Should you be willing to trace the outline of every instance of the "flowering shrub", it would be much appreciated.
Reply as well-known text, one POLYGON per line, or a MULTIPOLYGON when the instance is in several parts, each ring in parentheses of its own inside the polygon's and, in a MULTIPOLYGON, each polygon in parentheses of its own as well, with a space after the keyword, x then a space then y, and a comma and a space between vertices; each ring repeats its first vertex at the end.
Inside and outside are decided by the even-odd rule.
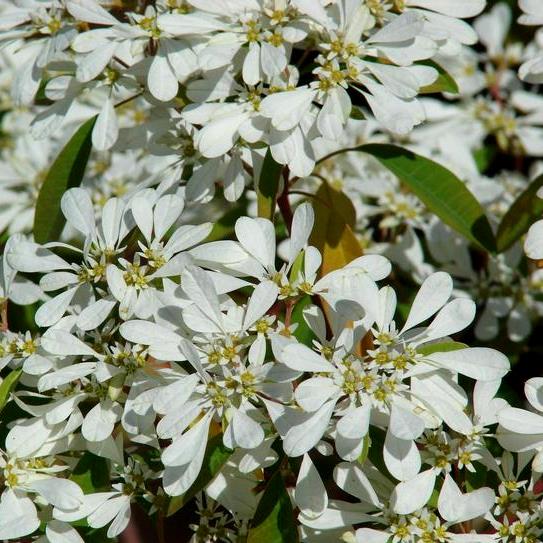
POLYGON ((0 540, 24 543, 176 542, 277 543, 536 543, 543 540, 543 376, 539 364, 543 310, 543 126, 543 2, 535 0, 335 0, 0 0, 0 540))

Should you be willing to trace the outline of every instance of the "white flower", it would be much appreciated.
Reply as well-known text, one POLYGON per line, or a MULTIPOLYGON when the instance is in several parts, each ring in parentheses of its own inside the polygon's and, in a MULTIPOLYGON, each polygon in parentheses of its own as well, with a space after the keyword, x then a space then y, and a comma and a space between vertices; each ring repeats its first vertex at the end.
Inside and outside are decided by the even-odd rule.
MULTIPOLYGON (((519 74, 520 78, 528 82, 537 84, 542 81, 543 71, 543 56, 537 46, 533 56, 529 57, 522 65, 519 70, 519 74)), ((543 12, 541 4, 533 0, 519 0, 519 5, 524 13, 519 19, 520 24, 540 26, 543 25, 543 12)), ((540 30, 536 39, 539 46, 542 35, 540 30)))
MULTIPOLYGON (((533 459, 533 469, 538 472, 543 472, 543 415, 515 407, 507 407, 498 412, 499 427, 497 433, 498 442, 506 449, 514 452, 529 452, 533 459)), ((524 392, 528 401, 535 411, 543 412, 543 404, 541 400, 541 393, 543 382, 542 378, 532 378, 525 382, 524 392)))
MULTIPOLYGON (((0 498, 0 536, 4 539, 17 539, 34 532, 39 526, 38 510, 33 500, 41 506, 45 503, 53 506, 62 511, 69 512, 78 509, 83 502, 84 496, 82 490, 75 482, 58 477, 67 467, 55 463, 55 459, 51 457, 43 457, 7 456, 3 454, 0 457, 0 473, 6 487, 0 498)), ((70 531, 70 527, 53 520, 50 531, 70 531)), ((56 542, 52 537, 51 541, 56 542)))

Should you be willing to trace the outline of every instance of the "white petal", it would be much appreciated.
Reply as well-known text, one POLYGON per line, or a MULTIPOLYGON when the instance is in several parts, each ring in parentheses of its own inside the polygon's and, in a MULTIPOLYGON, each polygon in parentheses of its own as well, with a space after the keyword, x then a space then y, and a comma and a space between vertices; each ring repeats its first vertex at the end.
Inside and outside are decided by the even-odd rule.
POLYGON ((523 409, 512 407, 507 407, 499 412, 497 415, 500 425, 511 432, 522 434, 536 434, 543 433, 543 416, 523 409))
POLYGON ((61 209, 69 224, 75 228, 86 237, 94 238, 95 232, 95 214, 93 205, 88 191, 80 188, 71 188, 62 196, 61 203, 61 209))
POLYGON ((340 391, 339 387, 330 378, 318 376, 305 380, 296 387, 295 394, 296 401, 301 408, 308 412, 314 412, 333 396, 337 395, 340 391))
POLYGON ((496 496, 490 488, 481 488, 467 494, 463 494, 451 476, 447 474, 439 495, 438 502, 439 513, 447 521, 455 523, 466 521, 485 515, 494 504, 496 496))
POLYGON ((447 369, 452 372, 457 372, 477 380, 487 381, 503 378, 509 371, 510 364, 507 357, 498 351, 488 348, 481 348, 475 347, 446 352, 436 352, 424 358, 437 366, 447 369))
POLYGON ((46 272, 66 269, 71 271, 71 265, 50 251, 37 244, 29 242, 21 242, 12 246, 7 254, 7 261, 12 268, 18 271, 33 273, 46 273, 46 272))
POLYGON ((178 82, 163 51, 159 47, 159 53, 154 56, 149 68, 147 79, 148 88, 152 95, 158 100, 166 102, 175 98, 178 92, 178 82))
POLYGON ((391 409, 390 424, 390 432, 399 439, 409 440, 416 439, 421 435, 425 427, 424 420, 416 415, 410 410, 401 407, 394 402, 391 409))
POLYGON ((278 92, 268 96, 262 100, 260 111, 266 117, 271 118, 273 126, 279 130, 283 131, 291 129, 298 125, 310 107, 316 91, 300 88, 296 90, 278 92))
POLYGON ((247 330, 251 326, 267 312, 276 300, 279 293, 279 288, 273 281, 266 280, 256 286, 248 302, 243 323, 243 329, 247 330))
POLYGON ((260 45, 261 53, 261 64, 263 72, 270 78, 278 75, 287 67, 287 55, 284 46, 276 47, 266 41, 262 41, 260 45))
POLYGON ((71 15, 77 20, 95 24, 114 25, 120 22, 106 10, 99 5, 95 0, 69 0, 66 4, 66 8, 71 15))
POLYGON ((356 543, 387 543, 390 539, 388 531, 384 532, 369 528, 361 528, 356 530, 356 543))
POLYGON ((150 242, 153 228, 153 211, 152 204, 147 196, 143 196, 139 197, 135 197, 132 201, 131 208, 134 219, 139 229, 148 243, 150 242))
POLYGON ((67 479, 48 478, 32 481, 29 485, 38 493, 50 504, 61 509, 73 510, 79 507, 83 502, 83 493, 80 487, 74 482, 67 479))
POLYGON ((243 80, 249 85, 255 85, 262 80, 263 75, 261 70, 260 55, 260 48, 259 44, 255 42, 251 42, 249 45, 248 51, 244 59, 242 71, 243 80))
POLYGON ((266 269, 270 270, 274 268, 275 262, 275 231, 272 223, 265 219, 254 219, 247 217, 242 217, 236 221, 235 228, 236 236, 242 246, 249 254, 257 259, 266 269))
POLYGON ((10 430, 5 441, 6 450, 10 453, 22 458, 30 455, 39 449, 51 435, 52 429, 46 425, 44 419, 40 418, 27 419, 19 423, 10 430))
POLYGON ((361 439, 368 433, 371 410, 369 405, 365 405, 351 410, 338 421, 337 426, 337 432, 344 437, 350 439, 361 439))
POLYGON ((395 488, 391 497, 391 504, 393 509, 397 514, 406 515, 424 507, 430 498, 434 488, 436 476, 433 469, 428 470, 420 473, 411 480, 399 483, 395 488))
POLYGON ((47 540, 51 543, 84 543, 84 541, 75 528, 71 527, 69 524, 56 520, 51 520, 47 522, 46 533, 47 540))
POLYGON ((123 495, 118 495, 106 501, 100 505, 88 516, 87 521, 90 527, 95 528, 101 528, 106 525, 115 518, 116 515, 125 508, 128 503, 129 506, 130 500, 129 496, 123 495))
POLYGON ((368 255, 364 255, 355 259, 348 264, 348 267, 359 267, 366 271, 371 278, 375 281, 378 281, 386 278, 391 272, 392 267, 390 261, 385 257, 381 255, 374 255, 370 254, 368 255))
POLYGON ((109 289, 111 293, 117 301, 122 302, 125 298, 127 290, 127 286, 124 277, 123 272, 113 264, 109 264, 106 269, 106 277, 109 289))
POLYGON ((281 354, 281 361, 288 367, 297 371, 318 372, 334 372, 335 370, 334 366, 321 356, 305 345, 297 343, 286 345, 281 354))
POLYGON ((389 286, 385 286, 379 290, 379 310, 376 321, 378 329, 382 329, 389 325, 393 320, 397 304, 397 297, 393 288, 389 286))
POLYGON ((48 273, 41 278, 39 284, 41 289, 46 292, 51 291, 62 289, 79 282, 79 280, 76 274, 72 272, 61 271, 59 272, 52 272, 48 273))
POLYGON ((260 425, 240 409, 236 409, 232 418, 223 436, 223 441, 226 446, 231 449, 238 447, 245 449, 253 449, 259 446, 264 439, 264 431, 260 425))
POLYGON ((103 151, 108 150, 114 145, 117 140, 119 132, 118 122, 113 102, 111 98, 107 98, 103 105, 101 110, 96 120, 92 133, 92 143, 96 150, 103 151))
POLYGON ((292 427, 287 433, 283 441, 283 447, 287 455, 293 457, 300 456, 310 450, 316 445, 323 435, 327 428, 336 403, 335 399, 326 403, 308 419, 302 423, 292 427))
POLYGON ((524 243, 524 249, 528 257, 535 260, 543 259, 543 221, 536 221, 530 228, 527 235, 526 239, 524 243))
POLYGON ((178 196, 173 194, 169 194, 161 197, 156 203, 154 211, 154 225, 155 235, 157 239, 162 239, 163 237, 179 217, 183 211, 184 205, 183 199, 178 196))
POLYGON ((328 506, 328 498, 326 490, 318 472, 312 462, 308 454, 305 454, 302 461, 299 472, 294 493, 294 499, 300 510, 306 516, 315 518, 321 515, 328 506))
POLYGON ((429 338, 436 339, 454 334, 466 328, 472 323, 476 313, 476 305, 472 300, 465 298, 458 298, 446 304, 438 313, 426 331, 429 338))
POLYGON ((175 36, 187 36, 205 34, 218 30, 222 30, 225 26, 218 20, 201 13, 196 12, 188 14, 167 13, 159 16, 157 23, 160 29, 175 36))
POLYGON ((293 216, 291 234, 289 242, 288 257, 288 262, 292 264, 300 252, 306 245, 314 225, 314 212, 312 207, 309 203, 305 203, 298 206, 293 216))
POLYGON ((213 158, 221 156, 228 152, 234 145, 238 137, 238 130, 240 126, 248 117, 248 113, 234 111, 234 112, 216 119, 205 125, 200 131, 196 139, 197 146, 202 155, 208 158, 213 158))
POLYGON ((17 539, 33 533, 40 525, 40 521, 37 514, 36 508, 32 501, 22 493, 17 493, 10 489, 6 489, 2 495, 0 503, 0 539, 5 540, 17 539))
POLYGON ((110 400, 106 400, 94 406, 86 415, 82 425, 81 430, 83 437, 89 441, 102 441, 109 437, 113 431, 115 422, 119 420, 122 409, 118 404, 113 404, 110 400))
POLYGON ((399 42, 409 40, 420 34, 424 25, 424 20, 421 15, 415 12, 409 11, 395 18, 376 33, 367 41, 373 43, 399 42))
POLYGON ((80 379, 92 373, 96 370, 96 363, 90 362, 83 362, 62 368, 56 371, 44 375, 39 379, 37 387, 40 392, 43 392, 80 379))
POLYGON ((361 468, 359 464, 353 463, 339 463, 334 470, 334 479, 336 483, 342 490, 356 497, 363 502, 374 505, 377 509, 382 507, 381 502, 369 479, 361 468))
POLYGON ((58 329, 48 329, 42 337, 41 345, 49 353, 57 355, 90 355, 97 356, 97 353, 90 347, 70 333, 64 330, 58 329))
POLYGON ((104 40, 105 41, 96 48, 97 42, 94 43, 95 49, 85 55, 81 55, 78 64, 77 63, 76 75, 77 80, 83 83, 89 82, 98 77, 103 72, 113 56, 119 44, 113 41, 109 42, 104 40))
POLYGON ((486 0, 408 0, 408 6, 419 7, 424 8, 457 18, 468 18, 477 16, 482 12, 486 4, 486 0))
POLYGON ((57 323, 66 312, 75 294, 79 288, 79 285, 57 295, 41 305, 35 315, 36 324, 41 327, 48 327, 57 323))
POLYGON ((401 481, 406 481, 410 480, 418 474, 421 466, 421 458, 417 446, 413 440, 406 440, 395 437, 390 430, 386 433, 385 444, 383 451, 383 457, 386 465, 391 474, 397 479, 401 481))
POLYGON ((77 326, 82 330, 87 331, 96 329, 99 325, 103 323, 116 304, 116 300, 102 298, 93 303, 82 310, 77 319, 77 326))
POLYGON ((131 514, 130 500, 126 499, 122 503, 122 507, 113 520, 110 525, 107 532, 107 538, 115 538, 125 530, 130 520, 131 514))
POLYGON ((181 410, 186 401, 188 400, 199 381, 198 374, 191 374, 191 375, 179 378, 178 380, 160 389, 160 391, 156 396, 153 403, 153 409, 158 413, 164 414, 169 412, 181 410))
POLYGON ((526 397, 532 406, 536 409, 541 412, 543 411, 543 377, 536 377, 527 380, 525 384, 524 390, 526 397))
POLYGON ((402 330, 405 331, 410 329, 426 320, 438 311, 447 301, 450 297, 453 289, 453 284, 451 276, 444 272, 436 272, 428 277, 424 282, 418 292, 414 300, 407 320, 402 330))
POLYGON ((106 241, 107 248, 113 249, 117 244, 121 229, 121 224, 123 215, 125 208, 125 203, 118 198, 110 198, 106 203, 102 211, 102 219, 101 228, 104 240, 106 241))
POLYGON ((174 440, 172 444, 167 447, 163 452, 161 457, 162 461, 165 466, 183 466, 190 463, 197 456, 199 451, 206 446, 211 416, 211 412, 209 412, 196 424, 180 437, 174 440))
POLYGON ((220 328, 222 327, 222 314, 219 307, 218 298, 213 283, 208 275, 202 269, 195 266, 187 266, 184 271, 182 277, 182 288, 189 298, 195 303, 199 310, 205 314, 208 318, 220 328))
POLYGON ((205 223, 196 226, 186 225, 182 226, 173 233, 165 247, 165 252, 176 253, 185 250, 197 244, 205 239, 209 234, 213 226, 211 223, 205 223))

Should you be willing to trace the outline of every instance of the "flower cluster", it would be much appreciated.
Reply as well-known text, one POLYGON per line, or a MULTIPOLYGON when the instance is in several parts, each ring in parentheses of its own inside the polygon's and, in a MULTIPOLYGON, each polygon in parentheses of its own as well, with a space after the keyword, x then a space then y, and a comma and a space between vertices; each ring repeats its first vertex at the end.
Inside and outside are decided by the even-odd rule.
POLYGON ((543 380, 536 365, 543 306, 543 106, 543 7, 539 1, 423 0, 0 0, 0 540, 48 543, 138 541, 331 543, 537 543, 543 539, 543 380))
MULTIPOLYGON (((92 528, 108 525, 108 537, 117 536, 130 519, 130 503, 142 497, 158 508, 162 497, 186 495, 200 475, 210 435, 220 435, 223 448, 234 451, 230 468, 247 475, 274 465, 281 459, 273 444, 279 439, 286 457, 303 457, 294 498, 300 510, 300 521, 310 532, 327 527, 330 516, 341 514, 342 506, 332 504, 308 453, 340 456, 336 477, 340 488, 352 468, 365 480, 364 469, 376 469, 371 462, 356 464, 373 432, 383 433, 382 456, 391 479, 385 507, 368 479, 378 517, 364 513, 367 523, 379 522, 380 506, 403 517, 417 511, 434 519, 423 534, 444 531, 436 514, 424 511, 429 493, 420 494, 420 504, 411 498, 421 484, 431 492, 438 478, 446 476, 439 514, 447 521, 458 522, 455 500, 460 490, 447 477, 453 466, 473 470, 473 463, 489 455, 483 438, 504 402, 493 397, 510 364, 505 356, 492 349, 447 343, 447 337, 467 327, 475 316, 475 304, 467 298, 452 298, 453 282, 446 272, 433 273, 423 282, 402 328, 395 323, 396 295, 392 286, 377 286, 390 275, 390 261, 379 255, 362 256, 317 280, 322 254, 308 243, 315 219, 311 205, 298 205, 283 252, 287 262, 277 267, 273 224, 266 219, 238 218, 233 240, 203 242, 212 225, 186 225, 182 219, 183 200, 178 194, 149 189, 138 192, 129 200, 109 199, 98 222, 87 191, 74 188, 63 194, 61 205, 69 226, 82 234, 82 249, 64 243, 41 245, 20 237, 11 237, 4 254, 3 279, 7 293, 19 274, 31 274, 42 302, 34 316, 40 332, 23 334, 6 331, 2 344, 2 364, 19 373, 23 389, 13 393, 13 401, 27 417, 9 430, 5 442, 2 506, 20 509, 16 526, 0 523, 2 537, 20 537, 33 532, 39 524, 38 514, 52 517, 53 530, 68 530, 64 523, 84 518, 92 528), (64 455, 72 450, 87 451, 111 462, 113 482, 109 490, 84 494, 74 481, 58 475, 71 468, 64 455), (467 415, 468 395, 456 384, 459 373, 476 382, 472 413, 467 415), (313 295, 324 305, 306 304, 296 320, 292 310, 313 295), (306 343, 296 331, 305 323, 313 336, 306 343), (327 333, 325 311, 332 333, 327 333)), ((480 508, 490 509, 495 495, 486 487, 475 495, 485 497, 480 508)), ((353 520, 330 526, 348 532, 353 520)))

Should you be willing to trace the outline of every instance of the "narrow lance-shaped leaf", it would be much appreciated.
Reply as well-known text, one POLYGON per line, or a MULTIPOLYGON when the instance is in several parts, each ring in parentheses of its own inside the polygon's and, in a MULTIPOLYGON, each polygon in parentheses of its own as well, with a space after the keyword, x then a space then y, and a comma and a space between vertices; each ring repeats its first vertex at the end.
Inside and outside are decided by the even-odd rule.
POLYGON ((273 158, 269 149, 264 159, 260 176, 256 188, 257 196, 258 216, 266 219, 273 220, 280 183, 280 178, 282 170, 282 165, 276 162, 273 158))
POLYGON ((367 153, 373 156, 385 167, 397 176, 423 203, 445 223, 465 237, 487 251, 496 252, 496 240, 488 219, 481 205, 461 180, 449 170, 437 163, 403 148, 386 144, 367 144, 355 148, 342 150, 330 155, 323 160, 340 153, 351 151, 359 151, 367 153))
POLYGON ((294 513, 291 502, 283 481, 280 470, 277 470, 270 479, 260 500, 252 522, 252 526, 248 534, 247 543, 297 543, 299 539, 294 513))
POLYGON ((1 413, 9 399, 10 394, 16 385, 23 370, 19 369, 18 370, 14 370, 9 373, 0 384, 0 413, 1 413))
POLYGON ((96 117, 93 117, 84 123, 75 133, 58 155, 51 167, 40 190, 36 206, 33 232, 35 239, 38 243, 43 243, 57 240, 64 225, 65 220, 61 212, 60 203, 63 194, 69 189, 80 185, 82 181, 92 146, 91 137, 96 117))
POLYGON ((207 444, 204 458, 201 470, 197 478, 193 484, 184 495, 172 498, 169 504, 167 515, 170 516, 177 512, 187 503, 200 491, 204 489, 208 484, 217 474, 232 455, 233 451, 224 446, 222 433, 210 438, 207 444))
POLYGON ((537 196, 537 193, 543 185, 543 174, 531 182, 529 186, 516 200, 510 207, 500 223, 497 234, 497 246, 498 252, 502 252, 508 249, 519 239, 526 233, 533 222, 540 219, 543 214, 543 200, 537 196))

